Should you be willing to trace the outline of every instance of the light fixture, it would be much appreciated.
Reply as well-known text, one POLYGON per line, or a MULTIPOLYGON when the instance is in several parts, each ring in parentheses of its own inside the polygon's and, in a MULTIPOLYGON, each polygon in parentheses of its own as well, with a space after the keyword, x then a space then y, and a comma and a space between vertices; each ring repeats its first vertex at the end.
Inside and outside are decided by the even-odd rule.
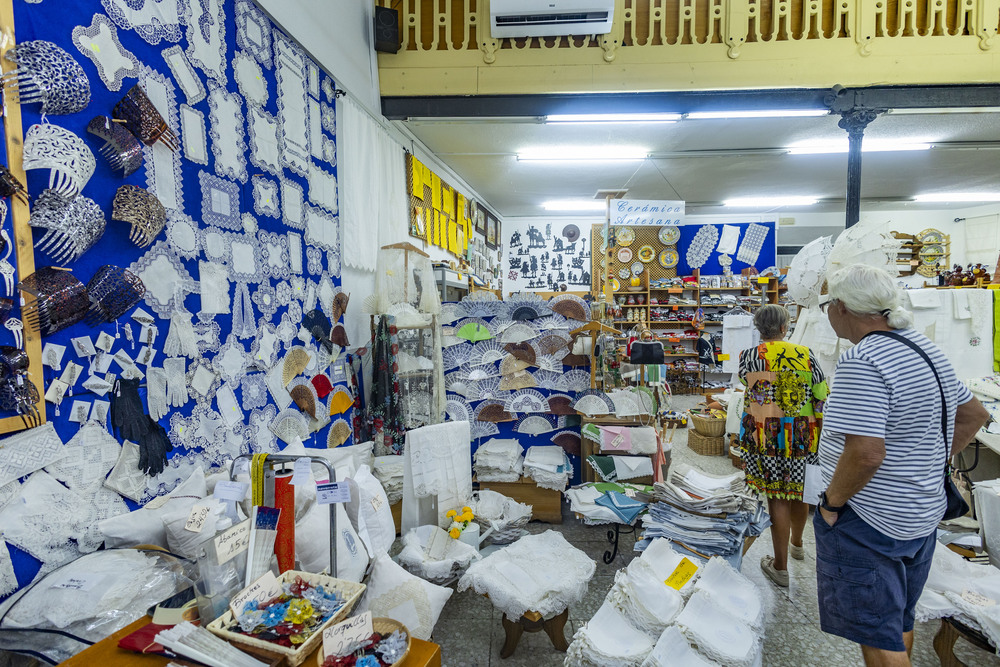
MULTIPOLYGON (((873 138, 862 140, 862 153, 875 152, 918 151, 928 150, 932 147, 931 143, 917 141, 911 142, 906 142, 889 139, 877 139, 873 138)), ((788 153, 793 155, 804 154, 832 154, 847 153, 849 149, 848 138, 820 142, 810 141, 794 144, 787 147, 788 153)))
POLYGON ((532 160, 555 161, 582 161, 605 160, 644 160, 648 155, 648 149, 628 146, 551 146, 525 149, 518 152, 516 158, 521 161, 532 160))
POLYGON ((1000 113, 1000 107, 994 106, 990 107, 945 107, 923 108, 891 108, 886 111, 886 115, 922 115, 931 114, 935 115, 946 114, 966 114, 989 113, 1000 113))
POLYGON ((725 199, 722 204, 727 207, 760 208, 771 208, 791 206, 806 206, 813 205, 818 202, 818 197, 804 196, 777 196, 773 197, 745 197, 725 199))
POLYGON ((808 117, 815 117, 829 115, 830 111, 826 109, 776 109, 768 110, 741 110, 721 111, 691 112, 686 114, 685 118, 691 120, 716 119, 777 118, 808 117))
POLYGON ((590 123, 675 123, 683 117, 678 113, 618 113, 616 114, 554 114, 545 116, 545 122, 550 123, 575 123, 579 124, 590 123))
POLYGON ((928 193, 916 195, 913 201, 922 202, 959 203, 992 202, 1000 202, 1000 192, 983 192, 979 193, 971 192, 946 192, 942 193, 928 193))
POLYGON ((554 211, 576 211, 580 212, 587 211, 604 211, 607 205, 605 201, 568 199, 561 200, 551 200, 543 202, 542 206, 545 210, 554 211))

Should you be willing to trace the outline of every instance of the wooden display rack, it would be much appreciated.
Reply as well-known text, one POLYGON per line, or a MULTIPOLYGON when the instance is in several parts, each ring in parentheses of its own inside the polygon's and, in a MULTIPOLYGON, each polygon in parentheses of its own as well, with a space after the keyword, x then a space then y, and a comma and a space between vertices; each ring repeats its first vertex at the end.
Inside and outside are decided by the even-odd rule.
POLYGON ((547 523, 562 524, 562 513, 561 508, 562 494, 559 490, 545 489, 537 486, 534 480, 522 476, 518 482, 477 482, 480 489, 488 489, 502 494, 513 499, 518 502, 532 506, 532 519, 547 523))

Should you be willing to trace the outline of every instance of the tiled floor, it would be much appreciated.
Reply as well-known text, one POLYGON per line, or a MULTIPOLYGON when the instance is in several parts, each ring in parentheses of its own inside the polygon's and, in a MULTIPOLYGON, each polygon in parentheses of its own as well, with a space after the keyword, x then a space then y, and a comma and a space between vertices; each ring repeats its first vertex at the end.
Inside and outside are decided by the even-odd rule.
MULTIPOLYGON (((742 572, 757 584, 765 597, 767 610, 764 645, 764 665, 774 667, 822 666, 827 667, 863 665, 857 645, 822 632, 819 627, 815 574, 815 551, 812 530, 809 524, 805 536, 806 560, 792 561, 790 588, 782 590, 770 583, 759 569, 760 558, 770 553, 770 535, 766 533, 752 545, 744 560, 742 572)), ((563 665, 564 654, 555 650, 544 633, 524 634, 513 656, 503 660, 498 655, 504 639, 500 616, 487 600, 471 591, 454 594, 442 613, 434 632, 433 640, 441 645, 443 667, 505 667, 563 665)), ((613 583, 614 573, 632 560, 634 537, 623 533, 620 542, 622 552, 611 565, 604 564, 601 557, 607 548, 607 528, 587 526, 573 518, 564 503, 564 524, 552 525, 533 522, 527 527, 533 533, 551 529, 557 530, 596 561, 596 572, 584 600, 571 607, 566 630, 567 641, 571 641, 573 633, 596 612, 613 583)), ((699 456, 686 447, 686 433, 678 431, 674 439, 672 461, 685 461, 710 473, 723 474, 733 471, 728 458, 699 456)), ((939 622, 917 625, 913 661, 915 667, 932 667, 940 664, 931 644, 939 622)), ((954 652, 969 666, 1000 666, 1000 659, 959 640, 954 652)), ((679 409, 687 407, 685 397, 678 397, 679 409)))

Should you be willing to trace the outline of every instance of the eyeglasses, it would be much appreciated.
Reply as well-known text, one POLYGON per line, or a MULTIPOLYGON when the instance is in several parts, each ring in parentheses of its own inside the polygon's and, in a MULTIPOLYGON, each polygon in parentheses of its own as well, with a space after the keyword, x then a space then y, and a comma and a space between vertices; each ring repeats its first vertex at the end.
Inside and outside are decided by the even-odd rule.
POLYGON ((823 302, 819 304, 819 308, 822 313, 826 313, 829 305, 833 303, 839 301, 835 299, 830 299, 830 300, 823 302))

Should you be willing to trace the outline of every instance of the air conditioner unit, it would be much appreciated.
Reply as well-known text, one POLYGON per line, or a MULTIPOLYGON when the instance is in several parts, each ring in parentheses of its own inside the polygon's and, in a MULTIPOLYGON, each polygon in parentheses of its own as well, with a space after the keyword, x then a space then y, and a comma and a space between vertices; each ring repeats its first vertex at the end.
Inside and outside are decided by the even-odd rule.
POLYGON ((490 11, 492 33, 493 38, 605 34, 611 31, 615 0, 491 0, 490 11))

